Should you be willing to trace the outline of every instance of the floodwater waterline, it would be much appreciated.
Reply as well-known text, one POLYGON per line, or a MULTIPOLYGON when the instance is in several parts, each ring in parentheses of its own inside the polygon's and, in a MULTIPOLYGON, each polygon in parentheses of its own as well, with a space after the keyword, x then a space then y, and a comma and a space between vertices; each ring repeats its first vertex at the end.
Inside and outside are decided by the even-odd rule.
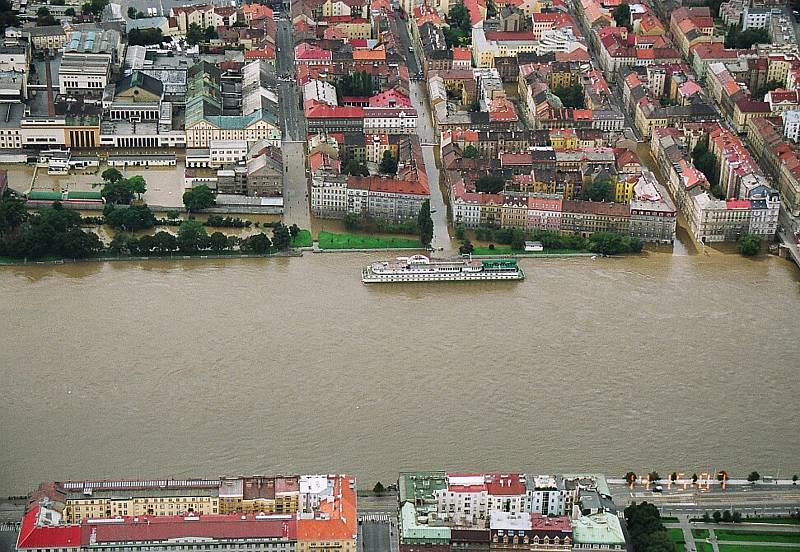
POLYGON ((360 476, 360 486, 392 481, 399 470, 441 468, 625 473, 628 469, 691 472, 718 467, 733 473, 799 471, 800 444, 788 434, 800 414, 796 369, 800 351, 800 278, 793 264, 771 256, 753 260, 723 254, 680 256, 656 253, 626 258, 522 258, 525 281, 366 286, 359 281, 362 267, 381 256, 380 252, 283 258, 211 259, 3 267, 0 271, 1 370, 0 412, 0 494, 24 494, 44 479, 213 475, 246 473, 347 471, 360 476))

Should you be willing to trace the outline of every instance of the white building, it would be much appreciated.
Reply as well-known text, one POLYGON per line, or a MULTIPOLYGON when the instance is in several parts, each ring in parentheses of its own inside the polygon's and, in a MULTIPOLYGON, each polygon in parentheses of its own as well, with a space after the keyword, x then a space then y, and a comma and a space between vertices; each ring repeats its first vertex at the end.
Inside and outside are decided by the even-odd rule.
POLYGON ((485 482, 485 477, 481 474, 476 475, 448 474, 447 479, 448 485, 446 489, 438 490, 434 492, 437 503, 437 513, 456 523, 470 525, 487 518, 488 512, 488 492, 485 482))
POLYGON ((63 95, 76 96, 84 96, 100 98, 108 84, 111 64, 110 57, 89 55, 85 54, 65 53, 62 58, 58 74, 59 93, 63 95))
POLYGON ((321 80, 311 79, 303 86, 303 99, 306 101, 311 100, 315 100, 331 106, 338 106, 337 100, 336 89, 332 84, 321 80))
POLYGON ((156 122, 132 123, 125 121, 102 121, 100 129, 100 146, 106 148, 150 148, 161 149, 168 148, 173 149, 186 147, 185 134, 182 130, 164 130, 156 122))
POLYGON ((742 31, 752 28, 768 28, 771 18, 771 10, 769 7, 759 6, 746 6, 742 14, 742 31))
POLYGON ((217 167, 242 161, 246 158, 248 151, 248 143, 244 140, 210 140, 209 145, 209 151, 210 163, 212 167, 217 167))
POLYGON ((577 488, 567 489, 562 477, 556 477, 548 475, 528 475, 526 485, 526 511, 539 513, 546 516, 562 516, 570 513, 574 499, 577 494, 577 488))
POLYGON ((784 134, 788 139, 794 141, 796 144, 800 139, 800 110, 795 110, 791 111, 785 111, 782 115, 784 130, 784 134))
POLYGON ((339 175, 332 177, 327 175, 313 176, 311 186, 311 211, 314 216, 322 218, 344 218, 348 208, 347 201, 347 178, 339 175))
POLYGON ((403 108, 364 108, 364 134, 416 134, 417 112, 413 107, 405 107, 403 108))

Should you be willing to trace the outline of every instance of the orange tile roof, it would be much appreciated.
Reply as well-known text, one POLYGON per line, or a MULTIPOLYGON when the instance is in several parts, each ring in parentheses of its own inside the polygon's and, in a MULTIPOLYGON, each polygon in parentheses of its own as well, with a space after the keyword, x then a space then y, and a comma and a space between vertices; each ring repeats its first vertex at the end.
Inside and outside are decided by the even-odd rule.
POLYGON ((350 488, 350 483, 355 481, 352 476, 337 476, 334 480, 332 498, 328 500, 323 500, 319 508, 320 512, 327 515, 330 519, 299 519, 297 523, 297 535, 298 541, 317 541, 350 540, 355 539, 357 531, 357 515, 355 490, 350 488))

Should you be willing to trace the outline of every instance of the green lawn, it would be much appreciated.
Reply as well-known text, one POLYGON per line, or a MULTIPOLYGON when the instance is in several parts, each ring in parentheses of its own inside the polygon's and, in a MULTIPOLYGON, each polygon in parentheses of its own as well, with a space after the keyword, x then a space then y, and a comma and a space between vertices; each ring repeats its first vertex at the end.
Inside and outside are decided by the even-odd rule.
POLYGON ((291 247, 311 247, 312 243, 312 239, 311 232, 306 229, 301 229, 298 234, 291 242, 291 247))
POLYGON ((762 531, 755 531, 719 529, 715 531, 718 540, 727 541, 740 541, 759 542, 782 543, 795 543, 800 544, 800 532, 794 533, 789 533, 762 531))
POLYGON ((673 544, 676 552, 685 552, 685 543, 682 542, 678 543, 677 542, 673 544))
POLYGON ((683 533, 682 529, 678 528, 668 528, 667 531, 670 538, 673 542, 678 543, 683 543, 685 542, 683 533))
POLYGON ((713 552, 713 547, 710 543, 701 541, 697 541, 695 542, 696 546, 696 551, 699 552, 713 552))
POLYGON ((662 523, 676 523, 680 520, 676 517, 663 517, 662 515, 661 519, 662 523))
POLYGON ((775 524, 796 525, 800 525, 800 519, 792 518, 747 518, 742 521, 748 523, 770 523, 775 524))
POLYGON ((797 552, 798 548, 794 547, 769 546, 749 545, 720 544, 718 544, 720 552, 797 552))
MULTIPOLYGON (((580 253, 586 251, 567 249, 546 249, 540 252, 529 252, 514 250, 509 246, 496 246, 492 249, 485 247, 474 247, 473 255, 533 255, 531 256, 546 254, 557 254, 580 253)), ((661 521, 665 521, 663 517, 661 521)))
POLYGON ((695 538, 698 539, 705 539, 709 538, 709 530, 705 529, 692 529, 692 533, 695 538))
POLYGON ((318 238, 320 249, 381 249, 404 248, 414 248, 423 249, 421 242, 417 239, 372 235, 340 234, 324 231, 320 231, 318 238))

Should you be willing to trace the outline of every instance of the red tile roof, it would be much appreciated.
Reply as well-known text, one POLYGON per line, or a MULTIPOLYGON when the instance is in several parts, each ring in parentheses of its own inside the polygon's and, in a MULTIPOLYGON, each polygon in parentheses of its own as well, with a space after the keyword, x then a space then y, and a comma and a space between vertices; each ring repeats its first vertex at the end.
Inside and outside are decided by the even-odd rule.
MULTIPOLYGON (((487 482, 486 486, 489 494, 497 496, 502 495, 524 495, 526 491, 523 474, 495 474, 487 475, 487 482)), ((527 208, 527 200, 523 203, 527 208)))
POLYGON ((531 514, 532 528, 533 531, 550 531, 567 532, 572 533, 572 529, 569 517, 567 516, 563 516, 549 517, 545 516, 535 512, 531 514))
POLYGON ((21 549, 32 548, 78 548, 81 544, 81 527, 77 525, 59 525, 55 526, 37 525, 41 507, 37 504, 23 516, 17 542, 17 548, 21 549))
POLYGON ((120 523, 103 523, 93 524, 89 522, 82 523, 81 528, 83 541, 88 543, 92 534, 97 543, 108 543, 126 541, 161 541, 189 537, 221 539, 284 538, 292 540, 296 539, 296 521, 290 517, 286 519, 270 519, 267 515, 258 520, 254 514, 244 515, 194 516, 190 518, 175 516, 157 516, 134 518, 127 517, 120 523))
POLYGON ((751 209, 751 200, 743 199, 726 199, 726 205, 727 209, 751 209))

